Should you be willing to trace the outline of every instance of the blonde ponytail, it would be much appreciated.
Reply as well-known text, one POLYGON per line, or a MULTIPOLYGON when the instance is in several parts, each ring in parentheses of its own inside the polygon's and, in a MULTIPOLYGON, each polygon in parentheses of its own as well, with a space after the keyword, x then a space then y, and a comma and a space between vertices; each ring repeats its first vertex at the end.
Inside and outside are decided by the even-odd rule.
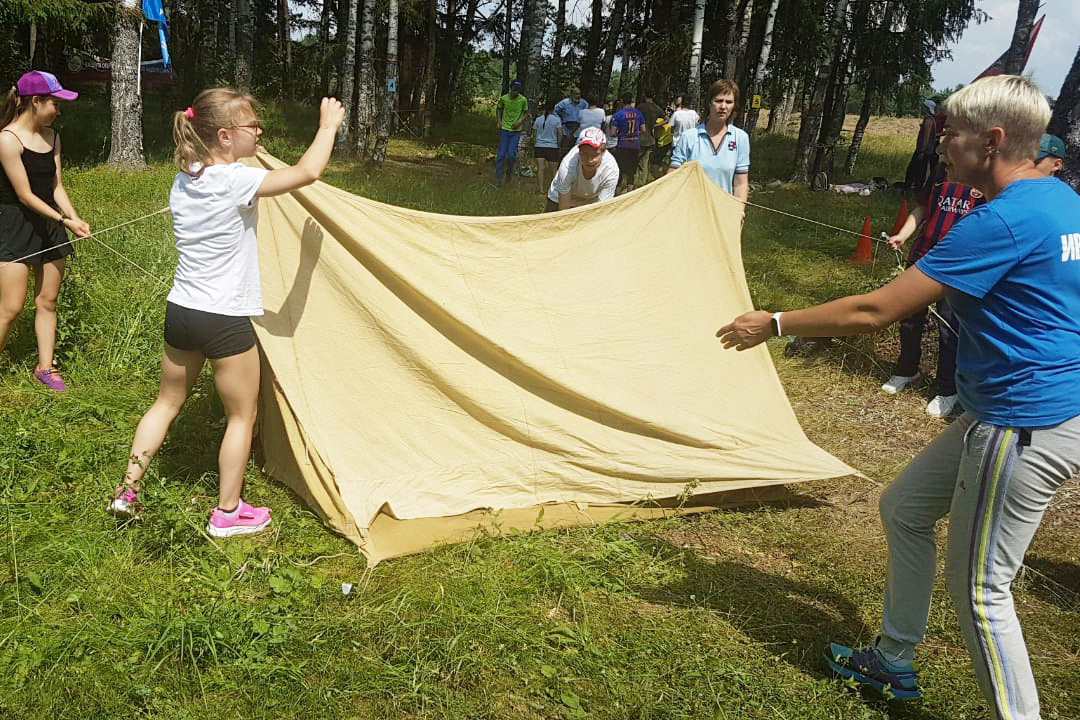
POLYGON ((174 162, 181 171, 197 177, 203 168, 211 162, 211 150, 218 148, 217 129, 231 127, 241 118, 246 109, 254 114, 257 103, 253 97, 229 88, 211 88, 201 92, 187 110, 174 113, 173 122, 173 137, 175 145, 174 162), (197 162, 200 166, 197 171, 192 169, 197 162))

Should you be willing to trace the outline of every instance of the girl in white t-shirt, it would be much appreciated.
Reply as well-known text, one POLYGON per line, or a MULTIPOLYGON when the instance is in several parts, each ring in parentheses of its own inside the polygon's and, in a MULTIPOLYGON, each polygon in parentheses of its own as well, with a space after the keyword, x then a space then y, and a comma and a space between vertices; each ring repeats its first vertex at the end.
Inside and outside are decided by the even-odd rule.
POLYGON ((179 170, 169 196, 179 261, 167 303, 159 395, 137 427, 123 482, 116 490, 108 510, 121 517, 136 517, 141 510, 138 495, 144 473, 161 446, 207 359, 211 362, 216 387, 228 420, 219 453, 219 500, 208 521, 207 534, 218 537, 257 532, 270 525, 270 508, 250 506, 240 498, 244 473, 250 453, 259 386, 260 362, 250 318, 263 313, 256 242, 257 198, 291 191, 316 181, 328 163, 345 110, 337 100, 325 98, 321 102, 319 128, 313 142, 296 165, 270 171, 237 162, 255 155, 262 131, 251 97, 227 88, 203 90, 188 109, 174 115, 175 160, 179 170))

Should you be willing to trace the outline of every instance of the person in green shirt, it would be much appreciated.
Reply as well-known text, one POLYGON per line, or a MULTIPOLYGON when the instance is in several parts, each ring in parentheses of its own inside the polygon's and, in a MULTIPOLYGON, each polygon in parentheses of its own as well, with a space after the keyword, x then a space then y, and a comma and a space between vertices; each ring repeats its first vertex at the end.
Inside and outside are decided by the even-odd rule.
POLYGON ((499 132, 498 147, 496 157, 496 181, 500 185, 512 178, 522 131, 528 116, 528 103, 526 97, 520 93, 522 82, 516 79, 510 83, 509 93, 500 97, 496 107, 497 125, 499 132))

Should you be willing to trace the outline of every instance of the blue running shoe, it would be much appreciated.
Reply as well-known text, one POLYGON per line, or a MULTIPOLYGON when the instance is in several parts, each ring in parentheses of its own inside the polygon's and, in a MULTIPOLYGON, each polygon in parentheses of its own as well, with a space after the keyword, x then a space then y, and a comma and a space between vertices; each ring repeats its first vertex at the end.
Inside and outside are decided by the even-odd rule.
POLYGON ((916 672, 909 666, 898 669, 889 667, 873 647, 855 649, 831 642, 825 653, 825 658, 831 670, 852 686, 863 685, 875 688, 886 700, 899 699, 912 699, 921 697, 916 672))

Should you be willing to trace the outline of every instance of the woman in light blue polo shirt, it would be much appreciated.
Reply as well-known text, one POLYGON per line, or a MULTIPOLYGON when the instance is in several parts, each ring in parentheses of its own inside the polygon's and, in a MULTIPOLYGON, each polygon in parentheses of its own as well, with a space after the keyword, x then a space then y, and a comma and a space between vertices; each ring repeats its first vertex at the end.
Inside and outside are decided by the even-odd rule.
POLYGON ((729 121, 738 101, 739 91, 738 85, 733 81, 722 79, 713 83, 709 90, 708 117, 692 132, 683 132, 673 151, 669 169, 670 173, 686 162, 695 161, 701 163, 704 171, 719 187, 743 202, 748 201, 750 149, 749 136, 742 129, 732 126, 729 121))

